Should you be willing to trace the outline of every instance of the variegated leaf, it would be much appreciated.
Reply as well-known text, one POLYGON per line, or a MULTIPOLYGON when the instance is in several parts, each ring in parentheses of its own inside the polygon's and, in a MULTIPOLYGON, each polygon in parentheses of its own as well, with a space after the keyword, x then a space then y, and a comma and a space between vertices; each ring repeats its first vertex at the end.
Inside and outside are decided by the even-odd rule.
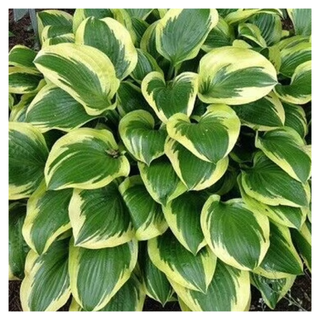
POLYGON ((68 29, 70 33, 72 30, 72 23, 73 19, 72 15, 62 10, 42 10, 37 13, 38 30, 39 34, 40 41, 43 29, 47 26, 63 26, 68 29))
POLYGON ((280 9, 227 9, 225 10, 229 10, 229 11, 224 18, 228 24, 234 24, 238 22, 246 21, 248 19, 253 17, 258 14, 263 13, 272 14, 276 14, 281 15, 281 13, 280 9))
POLYGON ((136 8, 127 8, 129 9, 125 9, 129 14, 131 18, 137 18, 145 20, 149 15, 152 11, 154 9, 136 8))
POLYGON ((207 244, 201 229, 200 220, 200 216, 202 208, 207 198, 207 194, 203 192, 186 192, 170 202, 167 205, 163 206, 163 212, 167 222, 171 230, 179 242, 188 250, 195 255, 196 255, 199 250, 207 244))
POLYGON ((27 215, 22 230, 24 238, 31 249, 39 255, 45 253, 56 238, 71 228, 68 213, 68 207, 72 194, 72 190, 71 189, 55 191, 47 190, 44 181, 43 181, 34 193, 30 197, 27 204, 27 215))
POLYGON ((277 302, 281 300, 287 293, 291 288, 297 276, 289 276, 285 278, 277 279, 269 279, 265 277, 252 273, 250 275, 251 279, 251 283, 259 290, 262 296, 264 303, 266 303, 269 308, 274 309, 276 306, 277 302))
POLYGON ((261 136, 257 135, 256 138, 255 146, 263 151, 266 156, 280 167, 293 178, 305 184, 311 174, 311 157, 305 149, 306 145, 304 141, 296 131, 288 127, 283 127, 266 132, 261 136))
POLYGON ((219 17, 217 11, 214 9, 170 9, 158 23, 156 29, 156 44, 157 50, 160 54, 171 62, 174 67, 185 61, 196 57, 209 32, 213 29, 218 22, 219 17))
POLYGON ((163 205, 164 205, 173 199, 177 197, 186 191, 186 188, 179 178, 176 174, 168 159, 164 156, 155 160, 148 166, 141 162, 138 162, 138 166, 142 180, 148 192, 155 201, 163 205))
POLYGON ((70 295, 70 283, 68 269, 68 245, 69 239, 63 239, 65 240, 55 241, 50 248, 45 254, 39 255, 30 249, 30 251, 27 256, 25 270, 25 277, 21 283, 20 296, 23 311, 56 311, 66 303, 70 295))
POLYGON ((153 116, 145 110, 136 110, 127 114, 120 120, 119 127, 119 134, 127 150, 138 160, 148 165, 155 159, 161 157, 164 153, 164 145, 167 134, 165 129, 155 130, 155 122, 153 116))
POLYGON ((252 270, 260 264, 267 252, 269 245, 269 222, 267 217, 256 212, 251 211, 248 206, 244 203, 242 199, 233 199, 226 202, 221 202, 219 195, 211 195, 204 205, 201 214, 201 227, 208 245, 218 258, 229 265, 242 270, 252 270))
POLYGON ((182 286, 189 289, 206 293, 215 271, 216 261, 216 257, 207 246, 203 248, 195 255, 194 255, 182 246, 169 229, 166 233, 158 237, 148 240, 148 254, 153 264, 161 271, 165 273, 170 282, 173 281, 178 283, 182 286))
POLYGON ((171 117, 167 125, 167 130, 170 137, 178 142, 199 158, 203 160, 215 163, 227 156, 234 146, 238 138, 240 130, 240 121, 236 114, 231 108, 226 105, 218 104, 220 105, 212 105, 208 106, 206 113, 199 119, 197 123, 192 123, 187 115, 179 113, 171 117))
POLYGON ((301 260, 292 242, 289 229, 286 227, 270 222, 270 246, 266 255, 259 267, 252 271, 257 274, 265 277, 271 279, 279 279, 287 277, 291 275, 299 275, 303 274, 303 265, 301 260))
POLYGON ((50 152, 45 168, 45 176, 48 189, 53 190, 68 188, 94 189, 103 187, 119 176, 128 176, 130 169, 130 165, 126 157, 119 154, 119 148, 111 132, 104 129, 79 128, 72 131, 57 140, 50 152))
POLYGON ((186 288, 174 281, 170 279, 169 280, 178 296, 191 311, 246 311, 247 307, 251 300, 249 272, 237 269, 227 265, 218 260, 213 278, 209 285, 206 293, 204 293, 186 288))
POLYGON ((22 234, 22 227, 25 219, 26 213, 26 206, 24 203, 14 202, 9 205, 8 230, 8 234, 9 246, 8 253, 9 275, 9 280, 14 280, 23 279, 25 274, 24 273, 26 256, 30 249, 26 243, 22 234))
POLYGON ((126 206, 118 189, 118 183, 112 182, 102 188, 91 190, 74 189, 69 208, 69 214, 75 245, 90 249, 99 249, 107 247, 114 247, 130 241, 134 235, 134 230, 130 220, 130 215, 126 206))
POLYGON ((311 223, 307 220, 302 226, 300 230, 290 230, 291 232, 292 239, 294 244, 310 272, 311 272, 312 266, 312 250, 311 223))
POLYGON ((9 121, 16 122, 27 122, 26 119, 26 114, 28 106, 30 105, 33 100, 35 96, 34 92, 30 94, 25 94, 21 96, 19 102, 13 106, 12 107, 9 118, 9 121))
POLYGON ((151 112, 156 119, 156 116, 153 111, 145 100, 143 96, 139 87, 128 81, 122 81, 116 95, 117 101, 117 109, 122 117, 129 112, 141 109, 151 112))
POLYGON ((63 43, 74 43, 75 41, 74 34, 72 33, 68 33, 66 34, 65 34, 58 36, 46 39, 46 41, 42 43, 42 48, 45 48, 49 46, 58 44, 63 43))
POLYGON ((310 189, 308 183, 302 183, 294 179, 290 176, 277 165, 265 156, 262 152, 257 152, 254 158, 254 163, 252 169, 243 170, 240 176, 240 182, 246 194, 255 199, 265 204, 272 206, 276 206, 281 205, 295 207, 308 207, 310 200, 310 189))
POLYGON ((38 54, 34 62, 37 68, 43 73, 45 77, 57 86, 67 92, 76 100, 83 105, 89 115, 98 115, 106 111, 115 107, 111 101, 119 86, 120 81, 117 79, 114 67, 110 59, 102 52, 96 48, 84 45, 78 45, 70 43, 63 43, 43 48, 38 54))
POLYGON ((303 107, 296 105, 283 102, 282 104, 285 112, 285 126, 293 128, 301 137, 301 138, 305 138, 308 132, 308 127, 306 115, 303 107))
POLYGON ((15 122, 9 122, 9 199, 12 200, 29 197, 35 190, 43 179, 45 174, 43 172, 46 160, 48 156, 48 149, 44 138, 40 131, 30 124, 15 122))
POLYGON ((138 56, 130 35, 127 29, 119 22, 112 18, 106 17, 108 18, 98 19, 94 17, 89 17, 80 24, 75 35, 76 44, 92 46, 98 49, 102 52, 106 54, 114 66, 117 78, 121 80, 128 76, 134 69, 137 63, 138 56))
POLYGON ((167 223, 163 215, 160 204, 154 201, 146 189, 140 176, 132 176, 123 181, 123 182, 119 187, 120 192, 126 205, 128 208, 132 223, 135 229, 135 236, 139 241, 143 240, 147 240, 160 235, 165 232, 168 227, 167 223))
POLYGON ((295 104, 305 104, 311 101, 311 83, 312 79, 311 74, 311 61, 307 61, 299 65, 295 70, 291 80, 290 84, 286 85, 279 84, 274 88, 274 92, 278 95, 279 98, 285 102, 295 104))
POLYGON ((252 41, 258 45, 259 46, 263 48, 267 47, 267 44, 264 38, 262 37, 260 29, 254 24, 250 23, 240 23, 238 26, 238 35, 246 39, 248 39, 252 41))
POLYGON ((39 90, 42 85, 41 78, 42 80, 42 75, 35 69, 27 67, 9 67, 9 93, 22 94, 33 93, 39 90))
POLYGON ((43 45, 47 40, 65 35, 69 35, 72 34, 71 31, 70 26, 60 25, 48 25, 44 27, 41 34, 41 41, 43 45))
POLYGON ((95 118, 92 116, 88 115, 82 105, 69 95, 68 93, 52 84, 48 84, 41 89, 28 107, 26 118, 26 121, 38 128, 42 133, 52 129, 58 129, 64 131, 69 131, 80 126, 95 118))
MULTIPOLYGON (((109 311, 113 312, 118 311, 143 311, 143 307, 146 295, 142 283, 138 280, 136 276, 132 274, 130 278, 119 290, 103 308, 97 311, 109 311)), ((74 298, 73 299, 69 307, 69 311, 84 311, 74 298)))
POLYGON ((281 60, 280 73, 289 78, 293 76, 294 73, 296 68, 303 63, 311 60, 311 43, 309 42, 302 42, 295 45, 290 46, 285 48, 280 51, 281 60))
POLYGON ((9 55, 9 65, 24 68, 35 68, 33 61, 36 56, 36 52, 33 50, 23 45, 16 45, 10 50, 9 55))
POLYGON ((311 8, 296 8, 294 9, 287 9, 287 11, 292 22, 294 27, 295 33, 297 35, 311 36, 312 26, 312 20, 311 8))
POLYGON ((191 72, 184 72, 180 74, 172 80, 166 82, 163 74, 159 72, 155 71, 150 73, 142 80, 141 87, 142 93, 144 97, 155 112, 160 120, 166 123, 171 116, 177 113, 182 113, 190 116, 193 110, 198 88, 198 74, 191 72))
POLYGON ((234 31, 226 22, 220 15, 219 19, 217 24, 209 33, 204 43, 201 48, 203 51, 208 52, 215 48, 226 46, 230 46, 232 43, 234 39, 234 31))
POLYGON ((246 204, 250 209, 251 211, 265 214, 270 219, 276 223, 290 228, 294 228, 299 230, 305 221, 309 210, 307 207, 300 207, 302 208, 281 205, 275 206, 267 205, 249 196, 244 192, 240 179, 238 185, 241 192, 241 195, 246 204))
POLYGON ((134 240, 119 246, 108 248, 92 250, 74 246, 73 240, 70 243, 69 268, 71 291, 73 296, 80 307, 87 311, 96 311, 102 309, 129 279, 137 261, 138 247, 138 241, 134 240))
POLYGON ((199 69, 199 91, 198 95, 201 101, 208 103, 223 103, 233 105, 243 104, 255 101, 263 97, 269 93, 277 83, 277 77, 275 68, 266 58, 257 52, 248 49, 236 47, 226 47, 214 49, 208 53, 200 60, 199 69))
POLYGON ((233 109, 244 125, 245 125, 255 130, 262 131, 267 131, 279 127, 283 127, 285 120, 285 111, 283 106, 281 102, 277 96, 273 93, 272 93, 256 101, 249 103, 241 105, 234 106, 233 109))
POLYGON ((159 302, 164 306, 169 300, 172 296, 174 292, 165 274, 158 269, 151 261, 147 251, 147 242, 140 242, 139 253, 139 260, 140 264, 139 264, 141 271, 141 275, 143 279, 145 285, 146 293, 149 297, 159 302))
POLYGON ((215 163, 208 162, 200 159, 179 143, 172 139, 167 139, 165 146, 165 151, 166 155, 169 159, 176 173, 180 179, 186 186, 190 190, 202 190, 209 187, 215 183, 223 176, 227 169, 229 161, 228 157, 224 157, 224 158, 215 163))
POLYGON ((146 76, 151 72, 155 71, 160 73, 163 74, 163 73, 162 69, 158 66, 158 64, 156 60, 152 55, 145 51, 141 49, 137 49, 138 59, 137 64, 131 75, 132 78, 139 83, 143 80, 145 76, 146 76))

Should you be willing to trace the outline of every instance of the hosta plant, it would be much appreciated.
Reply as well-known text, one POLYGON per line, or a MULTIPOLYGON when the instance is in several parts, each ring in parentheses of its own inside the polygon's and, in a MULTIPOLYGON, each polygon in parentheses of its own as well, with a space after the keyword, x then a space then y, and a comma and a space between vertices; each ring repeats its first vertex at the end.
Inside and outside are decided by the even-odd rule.
POLYGON ((57 310, 68 302, 71 311, 142 311, 146 297, 164 304, 175 299, 184 311, 242 311, 250 309, 251 285, 257 288, 268 306, 273 309, 307 267, 311 272, 311 144, 310 140, 311 68, 311 9, 76 9, 73 16, 63 11, 47 10, 38 12, 38 25, 41 48, 38 53, 22 45, 17 45, 9 52, 9 279, 22 279, 20 296, 23 310, 44 311, 57 310), (285 15, 292 21, 293 29, 285 30, 281 27, 285 15))

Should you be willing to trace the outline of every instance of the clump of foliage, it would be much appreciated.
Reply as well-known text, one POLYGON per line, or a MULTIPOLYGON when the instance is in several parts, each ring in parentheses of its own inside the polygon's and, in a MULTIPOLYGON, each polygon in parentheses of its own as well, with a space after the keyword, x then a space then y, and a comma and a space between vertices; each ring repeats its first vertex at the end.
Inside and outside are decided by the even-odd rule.
POLYGON ((305 9, 77 9, 73 16, 63 11, 51 10, 38 12, 38 25, 41 48, 39 52, 18 44, 9 52, 9 249, 10 279, 22 279, 21 298, 23 310, 58 310, 72 297, 71 310, 103 311, 142 310, 146 296, 163 303, 177 299, 182 310, 203 311, 241 311, 250 308, 251 284, 260 291, 265 302, 271 309, 286 294, 305 266, 311 270, 311 223, 310 200, 311 151, 310 138, 311 66, 311 10, 305 9), (289 14, 294 30, 282 30, 283 13, 289 14))

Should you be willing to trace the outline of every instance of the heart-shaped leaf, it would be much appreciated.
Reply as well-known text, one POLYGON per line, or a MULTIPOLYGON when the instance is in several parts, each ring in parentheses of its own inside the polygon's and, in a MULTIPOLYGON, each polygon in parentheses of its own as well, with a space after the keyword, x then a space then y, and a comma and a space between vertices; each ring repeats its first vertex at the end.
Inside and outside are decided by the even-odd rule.
POLYGON ((236 114, 229 106, 220 104, 218 105, 210 105, 207 109, 206 113, 199 119, 198 123, 192 123, 188 117, 184 114, 177 114, 171 117, 167 124, 167 130, 170 137, 180 143, 197 157, 203 160, 215 163, 227 156, 234 146, 239 135, 240 129, 240 121, 236 114))
POLYGON ((179 143, 172 139, 167 139, 165 146, 165 152, 171 163, 176 173, 179 177, 182 182, 186 185, 189 190, 202 190, 212 185, 216 182, 223 176, 227 169, 229 161, 228 157, 223 158, 216 163, 208 162, 200 159, 179 143))
POLYGON ((154 129, 155 122, 151 114, 143 110, 136 110, 127 114, 120 120, 119 127, 119 132, 124 144, 130 153, 138 160, 150 165, 151 161, 158 158, 164 154, 164 145, 167 134, 165 130, 162 129, 158 130, 154 129))
POLYGON ((100 188, 106 185, 116 178, 129 175, 130 167, 129 162, 125 156, 119 154, 119 148, 111 132, 104 129, 80 128, 72 131, 62 137, 53 145, 46 163, 45 170, 45 177, 48 189, 55 190, 73 187, 84 189, 93 189, 100 188))
POLYGON ((108 17, 100 20, 94 17, 89 17, 81 23, 77 30, 75 38, 76 44, 82 44, 94 47, 98 49, 107 55, 113 64, 115 69, 117 78, 119 79, 123 79, 133 71, 136 65, 138 57, 137 52, 132 41, 129 31, 119 22, 112 18, 108 17))
POLYGON ((218 12, 214 9, 170 9, 159 22, 156 28, 156 44, 157 50, 160 54, 171 62, 175 66, 186 60, 189 60, 196 57, 202 45, 210 32, 218 22, 218 12))
POLYGON ((192 112, 197 94, 198 82, 198 75, 191 72, 184 72, 171 81, 166 82, 162 73, 155 71, 148 74, 142 81, 141 86, 142 93, 161 121, 166 123, 171 116, 177 113, 182 113, 190 116, 192 112))
POLYGON ((147 190, 153 199, 157 202, 163 205, 166 205, 166 203, 177 197, 181 194, 186 191, 186 187, 184 185, 180 180, 173 169, 169 160, 164 156, 159 158, 154 161, 148 166, 141 162, 138 162, 138 166, 140 173, 142 179, 147 190))

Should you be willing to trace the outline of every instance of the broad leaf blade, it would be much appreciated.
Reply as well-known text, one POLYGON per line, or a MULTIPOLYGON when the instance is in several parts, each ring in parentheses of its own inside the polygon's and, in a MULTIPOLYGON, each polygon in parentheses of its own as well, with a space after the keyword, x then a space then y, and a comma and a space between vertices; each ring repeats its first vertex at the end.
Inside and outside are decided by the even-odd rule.
POLYGON ((27 256, 25 273, 26 275, 21 285, 20 296, 22 307, 24 311, 56 311, 66 303, 70 295, 70 283, 68 271, 68 239, 58 241, 54 242, 48 251, 40 256, 31 250, 27 256))
POLYGON ((9 199, 12 200, 29 197, 35 190, 43 179, 44 176, 43 171, 48 154, 47 146, 44 138, 38 129, 34 128, 31 124, 14 122, 9 122, 9 199))
POLYGON ((133 227, 130 220, 130 216, 127 208, 118 189, 118 183, 112 182, 102 188, 91 190, 87 190, 75 189, 72 196, 69 207, 69 213, 75 245, 90 249, 99 249, 107 247, 114 247, 132 240, 134 233, 133 227))
POLYGON ((73 241, 71 241, 70 245, 69 268, 70 280, 72 295, 80 306, 87 311, 96 311, 102 309, 120 289, 130 277, 131 273, 135 266, 137 261, 138 245, 136 241, 129 242, 119 246, 108 248, 92 250, 74 246, 73 241))
POLYGON ((103 129, 80 128, 74 130, 60 138, 54 145, 51 150, 45 168, 45 176, 47 185, 50 190, 55 190, 72 187, 86 189, 94 189, 102 187, 106 185, 116 178, 122 176, 127 176, 130 170, 130 166, 126 157, 118 154, 119 152, 118 147, 111 132, 103 129))

